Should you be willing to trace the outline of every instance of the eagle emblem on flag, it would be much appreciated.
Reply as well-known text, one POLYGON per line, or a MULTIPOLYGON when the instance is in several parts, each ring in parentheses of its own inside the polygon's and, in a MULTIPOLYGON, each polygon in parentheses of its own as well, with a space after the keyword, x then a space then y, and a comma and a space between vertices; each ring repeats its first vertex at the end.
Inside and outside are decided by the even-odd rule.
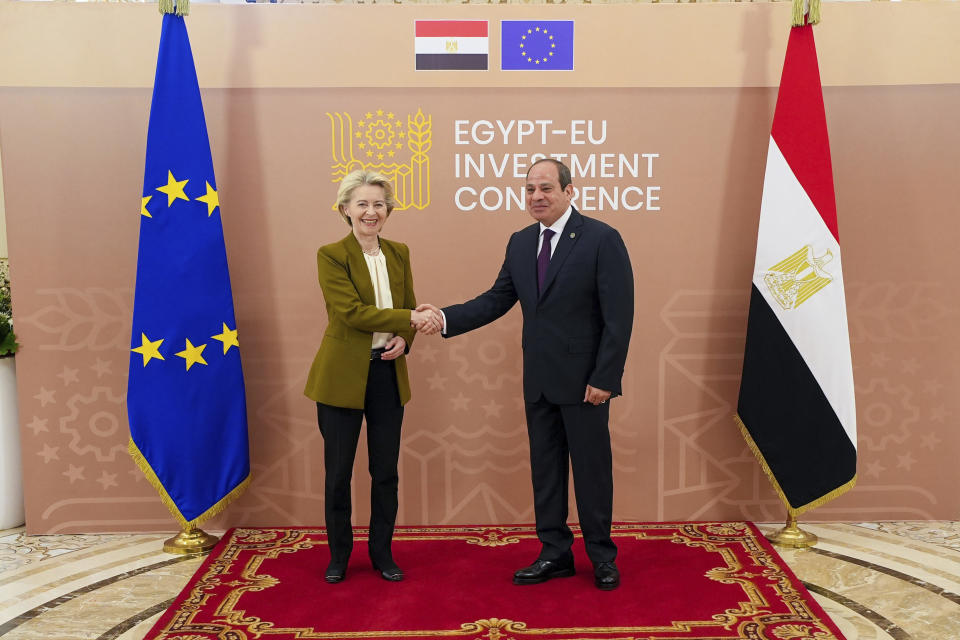
POLYGON ((782 261, 774 265, 768 270, 762 273, 763 281, 771 295, 784 310, 794 309, 833 281, 833 276, 824 268, 834 257, 829 249, 818 257, 814 255, 813 246, 807 245, 782 261))

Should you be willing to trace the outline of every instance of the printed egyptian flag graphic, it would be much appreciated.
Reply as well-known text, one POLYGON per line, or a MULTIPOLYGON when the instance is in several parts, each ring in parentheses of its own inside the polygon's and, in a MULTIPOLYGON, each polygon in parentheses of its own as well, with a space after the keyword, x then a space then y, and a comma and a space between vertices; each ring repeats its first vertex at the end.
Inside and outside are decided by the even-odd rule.
POLYGON ((484 20, 415 20, 415 40, 416 70, 487 70, 489 45, 488 32, 488 22, 484 20))
POLYGON ((791 514, 796 516, 852 488, 856 479, 856 424, 854 387, 831 161, 816 50, 811 25, 791 28, 771 134, 764 183, 737 420, 746 439, 791 514))

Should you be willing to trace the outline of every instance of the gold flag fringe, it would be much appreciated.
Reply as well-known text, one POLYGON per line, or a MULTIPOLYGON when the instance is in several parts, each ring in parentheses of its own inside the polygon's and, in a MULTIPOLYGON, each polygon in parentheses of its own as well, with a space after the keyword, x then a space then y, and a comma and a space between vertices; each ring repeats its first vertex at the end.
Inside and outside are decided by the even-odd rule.
POLYGON ((170 496, 146 459, 131 437, 128 444, 128 451, 134 461, 141 470, 150 484, 156 489, 160 496, 162 502, 168 509, 181 527, 183 531, 189 531, 197 527, 205 521, 219 514, 234 500, 240 496, 250 483, 251 478, 248 474, 241 482, 221 499, 197 517, 188 521, 182 514, 170 496))
POLYGON ((748 446, 755 456, 760 464, 764 473, 770 481, 789 514, 796 517, 807 511, 820 506, 845 493, 855 486, 857 477, 856 473, 851 480, 815 500, 798 507, 793 507, 788 500, 759 449, 739 415, 735 413, 733 416, 748 446))
POLYGON ((161 14, 175 14, 180 17, 189 15, 189 0, 159 0, 159 10, 161 14))
POLYGON ((821 21, 821 0, 809 0, 809 11, 805 22, 805 0, 792 0, 792 15, 791 26, 796 27, 800 26, 817 24, 821 21))

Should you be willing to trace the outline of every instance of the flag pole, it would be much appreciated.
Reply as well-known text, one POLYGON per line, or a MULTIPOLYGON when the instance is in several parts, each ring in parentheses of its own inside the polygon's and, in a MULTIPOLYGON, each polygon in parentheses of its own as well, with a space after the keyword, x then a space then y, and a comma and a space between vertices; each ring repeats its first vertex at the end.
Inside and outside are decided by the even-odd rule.
MULTIPOLYGON (((767 539, 774 545, 791 548, 808 548, 815 545, 818 540, 817 536, 800 528, 797 523, 796 515, 787 505, 787 517, 784 527, 773 533, 766 535, 767 539)), ((792 0, 792 27, 816 24, 821 21, 821 0, 792 0)))
MULTIPOLYGON (((207 533, 197 527, 186 525, 178 534, 164 541, 162 550, 166 553, 181 555, 200 555, 208 553, 214 548, 219 539, 218 537, 207 533)), ((189 0, 159 0, 159 10, 161 14, 171 13, 180 16, 189 15, 189 0)))
POLYGON ((818 539, 815 534, 805 531, 799 528, 796 517, 793 513, 788 510, 785 526, 776 532, 766 535, 767 539, 772 543, 778 546, 794 548, 807 548, 813 546, 817 543, 818 539))
POLYGON ((159 0, 159 12, 162 14, 174 14, 181 17, 189 15, 189 0, 159 0))
POLYGON ((164 541, 163 550, 165 553, 181 555, 202 555, 210 552, 219 540, 218 536, 208 534, 201 529, 194 527, 188 527, 175 536, 164 541))
POLYGON ((131 436, 128 448, 133 459, 174 516, 181 531, 163 542, 163 552, 181 555, 206 555, 220 540, 196 526, 220 512, 250 484, 246 408, 237 332, 219 212, 219 202, 197 78, 183 17, 189 13, 189 0, 158 0, 163 22, 148 133, 133 322, 141 338, 133 340, 127 399, 131 436), (182 300, 171 294, 169 284, 158 284, 171 268, 166 244, 185 236, 194 240, 180 252, 192 262, 192 278, 201 275, 205 284, 200 289, 188 282, 174 288, 182 300), (199 453, 215 447, 222 467, 209 470, 186 463, 199 453), (207 336, 221 326, 223 332, 210 338, 223 343, 223 358, 204 351, 207 336), (201 295, 211 286, 224 292, 219 304, 207 303, 215 297, 201 295), (166 208, 156 202, 147 209, 155 190, 167 194, 166 208), (183 190, 189 180, 206 185, 206 193, 183 190), (171 355, 185 359, 185 369, 170 368, 171 355), (179 354, 170 346, 160 349, 164 342, 187 345, 179 354), (207 225, 196 229, 195 218, 207 225), (191 206, 199 216, 187 216, 191 206))

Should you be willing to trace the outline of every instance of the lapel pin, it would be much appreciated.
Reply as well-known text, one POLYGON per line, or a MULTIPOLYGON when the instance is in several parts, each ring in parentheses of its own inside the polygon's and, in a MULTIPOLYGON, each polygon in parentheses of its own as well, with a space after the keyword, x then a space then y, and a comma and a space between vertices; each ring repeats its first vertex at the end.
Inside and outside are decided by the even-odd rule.
POLYGON ((572 239, 575 238, 576 235, 575 232, 571 232, 569 237, 572 239))

